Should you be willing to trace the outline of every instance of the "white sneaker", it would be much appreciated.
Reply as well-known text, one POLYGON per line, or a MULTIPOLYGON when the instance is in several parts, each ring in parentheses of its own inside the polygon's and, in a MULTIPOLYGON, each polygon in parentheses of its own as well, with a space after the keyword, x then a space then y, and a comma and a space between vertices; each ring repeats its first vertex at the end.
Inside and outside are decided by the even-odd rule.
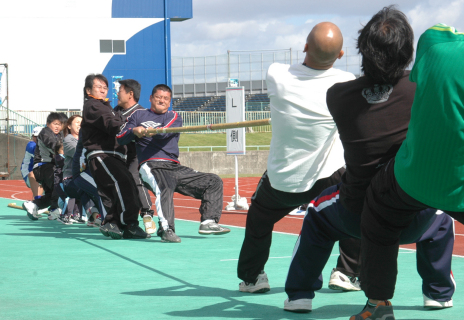
POLYGON ((331 273, 330 279, 329 282, 328 287, 333 290, 354 291, 361 291, 360 282, 356 277, 351 277, 333 269, 331 273))
POLYGON ((289 215, 298 216, 304 216, 306 214, 306 210, 301 210, 299 206, 298 208, 295 209, 290 212, 289 215))
POLYGON ((39 220, 37 219, 41 216, 38 213, 38 208, 36 204, 32 201, 25 201, 27 202, 23 202, 22 206, 25 211, 26 209, 27 215, 31 220, 39 220))
POLYGON ((453 300, 451 299, 447 301, 437 301, 429 298, 423 294, 424 304, 424 308, 438 309, 447 308, 453 307, 453 300))
POLYGON ((262 293, 266 292, 270 290, 270 286, 268 280, 267 274, 263 271, 258 275, 256 282, 254 283, 241 282, 239 285, 239 291, 243 292, 254 293, 262 293))
POLYGON ((144 215, 143 219, 143 223, 145 228, 145 232, 148 234, 152 234, 156 232, 156 225, 153 219, 150 215, 144 215))
POLYGON ((62 210, 60 208, 56 208, 56 209, 50 211, 49 213, 48 220, 55 220, 59 218, 61 214, 62 210))
POLYGON ((97 212, 93 212, 87 222, 87 226, 90 227, 100 227, 101 223, 100 214, 97 212))
POLYGON ((299 313, 307 313, 312 311, 312 299, 302 299, 292 300, 286 299, 284 303, 284 310, 299 313))
POLYGON ((41 216, 43 214, 48 213, 47 210, 48 212, 48 208, 43 208, 45 209, 38 209, 37 211, 39 216, 41 216))

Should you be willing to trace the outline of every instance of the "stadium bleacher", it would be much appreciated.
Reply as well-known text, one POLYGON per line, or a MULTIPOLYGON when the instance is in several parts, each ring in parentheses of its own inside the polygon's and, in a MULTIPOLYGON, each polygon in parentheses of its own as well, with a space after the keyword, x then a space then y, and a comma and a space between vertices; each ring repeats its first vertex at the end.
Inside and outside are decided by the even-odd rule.
POLYGON ((196 111, 203 106, 214 97, 208 96, 210 97, 198 97, 180 98, 174 99, 173 104, 173 110, 178 111, 196 111))
MULTIPOLYGON (((226 109, 226 103, 225 96, 209 96, 207 97, 199 97, 177 98, 173 100, 173 110, 178 111, 187 111, 224 112, 226 109)), ((247 106, 246 111, 269 111, 269 99, 266 94, 248 94, 245 98, 247 106)))

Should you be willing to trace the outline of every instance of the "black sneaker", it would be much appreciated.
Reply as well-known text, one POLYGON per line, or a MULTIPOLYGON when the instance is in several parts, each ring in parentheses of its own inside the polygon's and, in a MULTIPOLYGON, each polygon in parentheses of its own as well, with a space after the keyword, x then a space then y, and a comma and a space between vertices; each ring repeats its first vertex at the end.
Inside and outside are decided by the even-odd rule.
POLYGON ((142 230, 138 225, 138 223, 134 223, 127 226, 124 231, 123 236, 124 239, 144 239, 151 238, 151 235, 142 230))
POLYGON ((162 242, 166 242, 179 243, 181 242, 181 239, 176 235, 172 229, 166 229, 168 230, 163 230, 161 237, 162 242))
POLYGON ((71 221, 69 216, 64 214, 62 214, 56 219, 60 222, 66 225, 72 225, 73 222, 71 221))
POLYGON ((123 235, 122 231, 119 228, 116 224, 112 223, 106 223, 100 227, 100 231, 104 236, 113 238, 114 239, 121 239, 123 235))

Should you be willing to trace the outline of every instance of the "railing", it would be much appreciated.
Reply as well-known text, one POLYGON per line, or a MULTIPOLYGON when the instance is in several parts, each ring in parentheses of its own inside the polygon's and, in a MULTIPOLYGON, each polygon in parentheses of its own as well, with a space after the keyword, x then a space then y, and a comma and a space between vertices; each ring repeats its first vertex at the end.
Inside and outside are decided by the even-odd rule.
MULTIPOLYGON (((211 152, 215 150, 212 149, 220 149, 215 151, 226 151, 227 150, 227 146, 179 146, 180 151, 185 151, 190 153, 191 149, 197 149, 199 150, 191 150, 193 151, 209 151, 211 152), (188 149, 186 150, 181 150, 183 149, 188 149)), ((252 145, 250 146, 246 146, 247 151, 248 150, 255 150, 259 151, 260 149, 263 150, 269 150, 270 146, 268 145, 252 145)))
POLYGON ((269 111, 269 102, 260 102, 253 101, 249 102, 246 102, 246 111, 252 112, 255 111, 269 111))
MULTIPOLYGON (((44 126, 46 122, 43 124, 34 121, 15 111, 9 110, 9 130, 8 130, 10 134, 22 135, 27 137, 31 137, 33 129, 38 126, 44 126)), ((6 120, 8 116, 6 107, 0 105, 0 119, 2 120, 0 123, 0 133, 7 133, 7 124, 6 120)))
MULTIPOLYGON (((19 126, 13 129, 22 132, 31 133, 34 126, 46 126, 46 118, 51 111, 10 111, 10 119, 17 119, 13 125, 19 126)), ((197 126, 202 125, 226 123, 226 112, 202 112, 178 111, 179 115, 182 117, 184 126, 197 126)), ((270 111, 246 111, 245 116, 246 121, 267 119, 271 117, 270 111)), ((247 132, 272 132, 271 125, 255 127, 247 128, 247 132)), ((223 133, 227 131, 223 130, 205 131, 200 131, 195 133, 223 133)), ((68 112, 68 116, 75 114, 80 114, 80 112, 72 111, 68 112)), ((5 113, 1 118, 6 119, 6 108, 5 113)), ((10 131, 12 126, 10 124, 10 131)), ((4 127, 3 130, 7 130, 4 127)))

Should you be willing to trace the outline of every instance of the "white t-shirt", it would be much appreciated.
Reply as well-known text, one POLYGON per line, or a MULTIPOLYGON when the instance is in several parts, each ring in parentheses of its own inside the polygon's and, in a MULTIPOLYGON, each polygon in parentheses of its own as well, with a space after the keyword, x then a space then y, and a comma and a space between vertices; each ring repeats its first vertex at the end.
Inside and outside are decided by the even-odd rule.
POLYGON ((356 77, 351 73, 332 68, 327 70, 316 70, 300 64, 290 65, 275 63, 269 67, 266 80, 271 112, 272 126, 272 137, 267 166, 268 175, 273 188, 284 192, 303 192, 309 190, 315 183, 319 179, 328 177, 345 164, 343 150, 339 137, 338 131, 326 104, 326 92, 335 83, 352 80, 356 77))

